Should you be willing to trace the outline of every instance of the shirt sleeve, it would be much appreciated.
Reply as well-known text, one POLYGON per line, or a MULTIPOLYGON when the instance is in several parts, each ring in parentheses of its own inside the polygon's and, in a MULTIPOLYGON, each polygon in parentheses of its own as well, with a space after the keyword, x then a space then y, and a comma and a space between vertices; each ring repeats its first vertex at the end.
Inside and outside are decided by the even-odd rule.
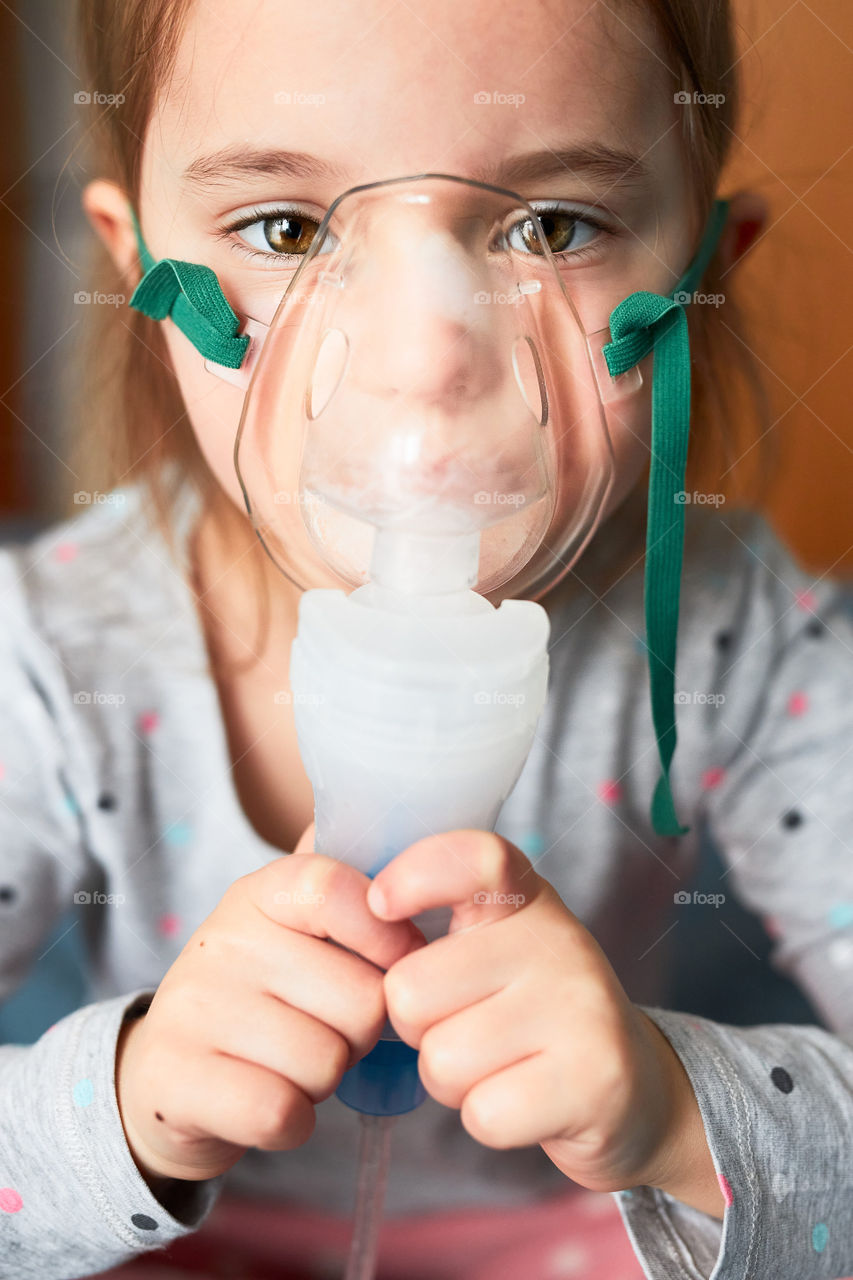
POLYGON ((125 1139, 115 1089, 115 1048, 123 1016, 139 998, 147 998, 153 993, 140 991, 84 1007, 56 1023, 32 1047, 0 1046, 0 1134, 2 1138, 0 1206, 0 1276, 16 1280, 64 1280, 93 1275, 197 1230, 217 1199, 226 1176, 181 1185, 180 1220, 153 1195, 136 1166, 125 1139))
MULTIPOLYGON (((115 1091, 115 1049, 123 1015, 141 993, 134 993, 89 1005, 60 1020, 32 1046, 0 1045, 0 1276, 5 1280, 63 1280, 98 1273, 198 1228, 221 1188, 222 1178, 187 1185, 178 1220, 157 1201, 137 1169, 125 1138, 115 1091)), ((81 794, 87 791, 85 752, 73 737, 68 672, 28 618, 17 558, 6 550, 0 554, 0 974, 0 1003, 14 991, 45 947, 45 941, 56 924, 97 882, 97 870, 87 852, 81 794)))
POLYGON ((853 629, 849 596, 837 583, 812 579, 795 566, 764 525, 758 524, 743 549, 750 581, 738 601, 714 684, 724 697, 701 800, 693 805, 694 818, 707 821, 725 865, 719 888, 762 917, 771 941, 770 963, 798 984, 817 1011, 823 1026, 783 1025, 736 1027, 657 1008, 645 1008, 679 1054, 696 1094, 726 1207, 723 1221, 689 1208, 657 1189, 642 1187, 614 1193, 636 1253, 651 1280, 777 1280, 780 1275, 836 1278, 853 1276, 853 828, 853 629))

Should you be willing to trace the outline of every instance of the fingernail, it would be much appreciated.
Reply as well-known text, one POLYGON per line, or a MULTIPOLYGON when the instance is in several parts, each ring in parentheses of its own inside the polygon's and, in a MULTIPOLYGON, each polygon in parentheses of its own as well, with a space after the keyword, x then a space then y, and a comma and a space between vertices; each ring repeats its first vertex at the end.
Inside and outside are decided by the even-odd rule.
POLYGON ((388 902, 385 894, 380 886, 374 881, 368 891, 368 904, 371 910, 375 915, 382 916, 386 915, 388 911, 388 902))

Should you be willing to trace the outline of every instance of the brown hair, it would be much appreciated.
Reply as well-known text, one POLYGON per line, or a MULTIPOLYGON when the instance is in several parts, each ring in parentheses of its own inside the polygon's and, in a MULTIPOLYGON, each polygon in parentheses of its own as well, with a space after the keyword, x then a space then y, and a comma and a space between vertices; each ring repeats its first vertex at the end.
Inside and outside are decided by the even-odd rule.
MULTIPOLYGON (((162 531, 168 535, 171 503, 180 479, 163 482, 163 463, 175 460, 174 475, 185 474, 208 490, 208 470, 197 448, 159 324, 128 307, 120 317, 102 315, 103 308, 92 308, 86 346, 88 359, 79 362, 85 376, 78 388, 79 411, 86 416, 78 435, 83 466, 106 487, 133 479, 147 485, 162 531)), ((192 0, 78 0, 77 19, 84 74, 91 88, 119 97, 121 101, 100 111, 88 142, 94 174, 120 183, 137 209, 144 136, 159 93, 174 64, 183 24, 192 0)), ((98 242, 94 244, 92 270, 95 286, 120 295, 127 287, 106 249, 98 242)))
MULTIPOLYGON (((221 490, 198 446, 168 354, 161 324, 133 309, 108 316, 101 313, 114 308, 94 307, 84 336, 77 383, 71 390, 79 421, 72 423, 76 473, 87 478, 89 488, 107 491, 117 485, 136 482, 142 485, 148 517, 174 551, 172 513, 178 493, 188 481, 201 497, 203 511, 213 512, 220 546, 235 545, 249 532, 248 520, 221 490)), ((102 110, 88 140, 93 176, 111 179, 124 188, 134 209, 138 209, 144 138, 157 98, 172 73, 182 31, 192 0, 77 0, 77 35, 85 76, 92 89, 119 96, 121 101, 102 110)), ((259 611, 257 653, 268 624, 270 563, 254 535, 243 563, 256 577, 259 611)), ((112 294, 126 293, 127 285, 105 247, 98 241, 93 244, 91 268, 93 287, 112 294)), ((208 637, 214 663, 220 663, 212 635, 208 637)), ((221 664, 240 669, 252 663, 221 664)))
MULTIPOLYGON (((684 148, 690 162, 696 199, 694 237, 698 240, 711 208, 737 130, 740 104, 739 60, 735 46, 731 0, 629 0, 652 15, 679 80, 675 88, 690 98, 683 113, 684 148)), ((769 404, 756 361, 746 341, 747 324, 737 296, 732 293, 730 279, 723 279, 719 261, 712 261, 702 280, 702 293, 725 296, 723 307, 695 306, 688 309, 693 370, 693 424, 691 435, 691 475, 714 484, 744 451, 752 439, 763 434, 770 420, 769 404)), ((766 458, 762 458, 759 482, 767 480, 766 458)), ((735 478, 728 487, 734 491, 735 478)))
MULTIPOLYGON (((111 307, 90 308, 89 346, 80 365, 88 372, 76 398, 86 420, 81 425, 80 467, 101 489, 133 479, 147 486, 152 511, 168 539, 171 506, 177 489, 187 479, 194 483, 224 531, 246 521, 222 492, 197 447, 158 323, 129 308, 119 321, 111 307), (170 476, 162 471, 165 462, 177 463, 170 476)), ((85 75, 92 87, 124 98, 101 112, 93 135, 93 167, 96 172, 121 184, 137 208, 143 139, 158 94, 172 72, 180 35, 192 0, 79 0, 78 20, 85 75)), ((623 0, 623 4, 652 15, 670 59, 674 87, 691 95, 683 114, 685 152, 692 169, 697 236, 709 213, 734 134, 739 102, 730 0, 623 0), (723 95, 722 105, 700 105, 693 95, 723 95)), ((722 308, 690 307, 694 388, 690 470, 692 484, 720 476, 751 439, 762 434, 770 416, 757 368, 744 337, 744 318, 714 262, 703 280, 703 291, 727 295, 722 308)), ((638 486, 618 513, 636 555, 643 522, 642 485, 638 486)), ((121 292, 123 285, 107 252, 97 246, 93 286, 107 293, 121 292)), ((262 554, 256 562, 261 581, 269 570, 262 554)))

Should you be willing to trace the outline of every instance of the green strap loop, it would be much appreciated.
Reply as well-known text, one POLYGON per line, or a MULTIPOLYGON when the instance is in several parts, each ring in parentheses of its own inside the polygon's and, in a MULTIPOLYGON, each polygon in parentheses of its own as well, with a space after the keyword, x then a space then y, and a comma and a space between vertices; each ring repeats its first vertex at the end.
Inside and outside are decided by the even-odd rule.
POLYGON ((205 266, 168 258, 155 261, 144 242, 135 213, 131 211, 143 274, 130 300, 130 306, 157 321, 170 317, 205 358, 232 369, 240 367, 250 342, 249 336, 238 334, 241 322, 228 303, 213 271, 205 266))
POLYGON ((729 213, 729 202, 717 200, 696 257, 670 297, 646 292, 636 292, 615 308, 610 317, 611 342, 602 349, 612 377, 622 375, 653 351, 652 430, 645 565, 644 602, 652 716, 662 771, 653 796, 651 811, 652 828, 661 836, 685 835, 690 829, 679 823, 671 791, 670 769, 677 741, 675 718, 675 671, 684 532, 684 489, 690 422, 691 382, 689 333, 683 293, 692 296, 715 252, 729 213))

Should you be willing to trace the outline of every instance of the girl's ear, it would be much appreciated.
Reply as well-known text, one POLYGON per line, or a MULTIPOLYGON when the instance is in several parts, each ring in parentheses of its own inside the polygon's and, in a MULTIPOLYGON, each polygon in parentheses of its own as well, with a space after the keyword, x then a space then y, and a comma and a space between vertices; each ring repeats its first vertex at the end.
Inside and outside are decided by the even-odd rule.
POLYGON ((104 243, 123 278, 130 285, 135 285, 141 276, 135 234, 131 218, 129 198, 119 185, 111 181, 99 179, 87 184, 82 193, 82 206, 91 224, 104 243))
POLYGON ((769 218, 767 200, 757 192, 740 192, 729 198, 730 208, 728 220, 720 244, 719 256, 723 276, 733 269, 754 246, 766 229, 769 218))

